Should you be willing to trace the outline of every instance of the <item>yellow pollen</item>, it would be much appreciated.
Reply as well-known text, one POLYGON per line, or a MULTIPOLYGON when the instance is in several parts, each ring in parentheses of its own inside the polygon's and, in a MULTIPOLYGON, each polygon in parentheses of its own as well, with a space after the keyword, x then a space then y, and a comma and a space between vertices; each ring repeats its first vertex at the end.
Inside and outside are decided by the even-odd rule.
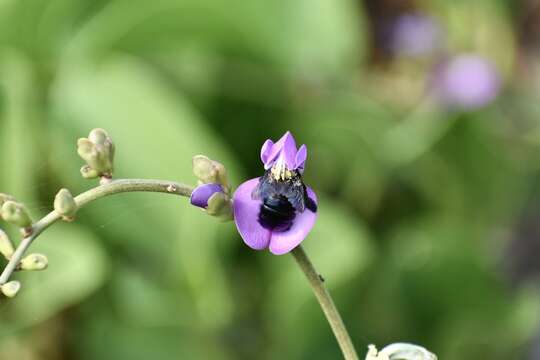
POLYGON ((272 177, 276 180, 279 181, 279 180, 283 181, 292 178, 293 173, 289 170, 287 168, 283 162, 279 162, 274 165, 271 170, 272 177))

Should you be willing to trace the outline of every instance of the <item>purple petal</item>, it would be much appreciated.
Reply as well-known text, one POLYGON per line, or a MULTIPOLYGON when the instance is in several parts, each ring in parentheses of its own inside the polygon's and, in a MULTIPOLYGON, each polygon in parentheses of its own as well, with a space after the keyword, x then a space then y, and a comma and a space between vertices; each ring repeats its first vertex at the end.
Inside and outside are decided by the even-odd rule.
POLYGON ((267 162, 268 164, 268 159, 271 152, 274 144, 272 140, 268 139, 269 140, 266 140, 261 149, 261 160, 265 166, 266 167, 267 162))
POLYGON ((218 184, 202 184, 194 189, 191 195, 190 200, 191 204, 205 209, 208 205, 208 200, 214 193, 219 192, 223 192, 222 186, 218 184))
MULTIPOLYGON (((289 252, 301 243, 306 237, 311 230, 317 218, 317 213, 307 209, 303 212, 297 214, 292 226, 289 230, 281 232, 272 232, 269 249, 274 255, 281 255, 289 252)), ((317 199, 316 195, 310 187, 307 187, 308 196, 317 203, 317 199)))
POLYGON ((277 161, 280 158, 284 161, 288 169, 292 170, 295 169, 295 159, 297 151, 295 139, 288 130, 272 147, 265 164, 266 169, 270 168, 276 160, 277 161))
POLYGON ((267 248, 270 241, 271 232, 261 226, 258 220, 260 210, 261 202, 257 200, 252 199, 252 193, 259 181, 259 178, 255 178, 247 181, 240 185, 235 192, 233 198, 234 219, 238 230, 244 242, 250 247, 256 250, 261 250, 267 248))
POLYGON ((295 161, 295 169, 298 169, 303 170, 304 168, 305 162, 307 158, 307 148, 305 144, 300 147, 300 148, 296 154, 295 161))

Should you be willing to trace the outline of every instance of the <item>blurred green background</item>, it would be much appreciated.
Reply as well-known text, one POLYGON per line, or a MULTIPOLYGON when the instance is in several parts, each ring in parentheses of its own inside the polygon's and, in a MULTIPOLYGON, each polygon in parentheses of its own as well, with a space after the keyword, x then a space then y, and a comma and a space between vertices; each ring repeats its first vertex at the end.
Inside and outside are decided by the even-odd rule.
MULTIPOLYGON (((26 203, 36 219, 48 212, 60 186, 79 194, 95 184, 80 178, 75 142, 95 126, 107 129, 117 145, 116 177, 169 179, 194 184, 190 157, 203 153, 226 164, 234 185, 262 174, 258 151, 266 138, 278 139, 287 129, 310 151, 304 180, 320 194, 320 218, 304 246, 327 282, 362 357, 368 343, 415 342, 427 347, 443 359, 540 359, 540 2, 535 0, 417 1, 363 0, 212 1, 203 0, 0 0, 0 189, 26 203)), ((232 223, 220 224, 180 198, 155 194, 126 194, 101 200, 81 210, 76 223, 55 225, 41 236, 31 250, 45 253, 51 262, 48 271, 16 273, 23 287, 15 300, 0 299, 0 359, 34 360, 101 359, 339 359, 339 349, 311 291, 291 257, 251 251, 243 244, 232 223)), ((2 224, 15 237, 15 230, 2 224)))

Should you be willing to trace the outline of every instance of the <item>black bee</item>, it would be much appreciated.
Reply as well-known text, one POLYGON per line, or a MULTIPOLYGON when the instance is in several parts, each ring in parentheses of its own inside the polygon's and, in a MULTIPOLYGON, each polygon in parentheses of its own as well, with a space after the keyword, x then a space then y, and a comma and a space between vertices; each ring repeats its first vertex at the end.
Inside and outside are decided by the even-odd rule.
POLYGON ((313 212, 317 212, 317 206, 314 200, 308 197, 307 191, 300 174, 296 171, 288 171, 286 176, 278 176, 270 169, 260 178, 259 183, 252 193, 252 199, 262 200, 259 216, 259 222, 264 228, 281 231, 286 231, 291 227, 298 211, 300 213, 307 209, 313 212))

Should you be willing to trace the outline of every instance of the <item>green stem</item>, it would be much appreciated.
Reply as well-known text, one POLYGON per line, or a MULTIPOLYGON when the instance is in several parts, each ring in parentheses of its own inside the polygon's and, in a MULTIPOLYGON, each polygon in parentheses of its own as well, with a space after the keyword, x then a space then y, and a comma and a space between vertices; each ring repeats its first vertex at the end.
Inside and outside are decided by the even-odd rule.
MULTIPOLYGON (((111 181, 89 190, 74 198, 79 208, 80 208, 98 199, 111 195, 128 192, 159 192, 189 197, 192 191, 191 187, 177 182, 157 180, 135 179, 120 179, 111 181)), ((17 248, 0 276, 0 285, 5 284, 17 267, 25 253, 34 240, 46 229, 54 223, 61 219, 61 215, 54 210, 32 225, 31 234, 23 239, 17 248)))
POLYGON ((343 321, 334 303, 330 294, 324 284, 324 279, 316 270, 301 245, 293 249, 292 253, 297 263, 306 276, 334 334, 343 354, 345 360, 357 360, 359 359, 353 344, 343 321))

